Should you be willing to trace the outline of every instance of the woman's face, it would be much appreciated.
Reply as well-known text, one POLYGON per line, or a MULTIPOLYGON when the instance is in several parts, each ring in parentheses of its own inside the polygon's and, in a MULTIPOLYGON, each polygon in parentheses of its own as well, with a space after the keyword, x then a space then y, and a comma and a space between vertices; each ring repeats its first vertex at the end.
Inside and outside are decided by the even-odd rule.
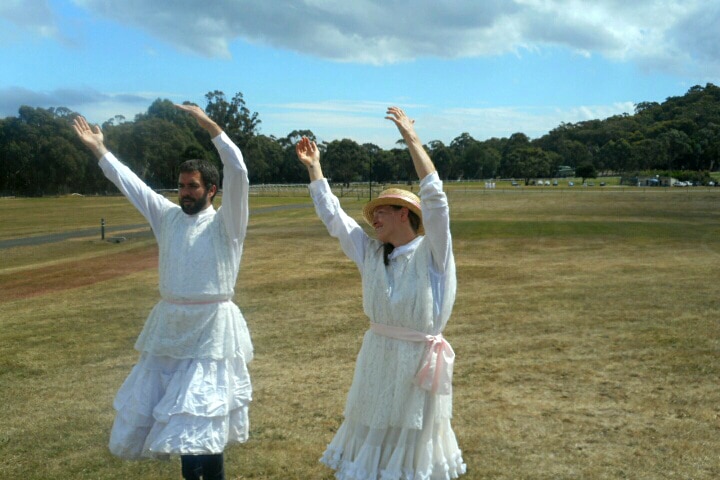
POLYGON ((378 240, 384 243, 392 243, 398 236, 402 223, 403 214, 407 217, 407 208, 397 208, 387 205, 381 205, 373 210, 373 223, 372 225, 375 230, 378 240))

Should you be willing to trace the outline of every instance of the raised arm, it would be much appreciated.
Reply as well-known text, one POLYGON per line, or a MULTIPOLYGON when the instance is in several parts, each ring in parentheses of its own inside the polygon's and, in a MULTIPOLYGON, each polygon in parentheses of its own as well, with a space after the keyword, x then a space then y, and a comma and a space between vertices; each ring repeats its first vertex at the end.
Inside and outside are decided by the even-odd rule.
POLYGON ((222 215, 227 233, 230 238, 240 243, 245 239, 249 217, 248 195, 249 191, 249 182, 247 169, 241 151, 223 131, 221 127, 208 116, 202 108, 191 104, 178 105, 176 107, 188 113, 195 118, 199 125, 209 133, 223 163, 222 200, 222 207, 218 209, 218 214, 222 215))
POLYGON ((443 274, 447 271, 452 258, 452 248, 449 221, 449 208, 447 198, 442 189, 442 183, 438 177, 435 167, 424 148, 414 128, 414 120, 409 119, 405 113, 398 107, 390 107, 387 111, 387 118, 395 123, 407 145, 420 181, 420 194, 424 228, 426 237, 430 241, 434 267, 436 273, 443 274))
POLYGON ((320 153, 315 142, 310 141, 307 137, 303 137, 296 145, 296 152, 299 160, 307 168, 311 182, 309 187, 317 214, 323 222, 331 236, 338 238, 345 254, 356 263, 361 272, 363 263, 365 249, 369 241, 369 237, 353 218, 349 217, 341 207, 338 199, 332 192, 328 183, 324 178, 320 164, 320 153))
POLYGON ((389 107, 385 118, 394 122, 401 134, 408 148, 416 170, 419 179, 421 180, 431 173, 436 171, 435 167, 424 148, 414 129, 414 120, 409 119, 405 113, 399 107, 389 107))
POLYGON ((99 161, 99 165, 105 175, 138 210, 148 221, 155 232, 159 231, 162 213, 168 208, 172 208, 174 204, 161 195, 156 193, 149 187, 129 168, 117 159, 105 146, 103 133, 98 125, 90 126, 84 117, 78 116, 73 121, 73 127, 82 143, 87 146, 99 161))

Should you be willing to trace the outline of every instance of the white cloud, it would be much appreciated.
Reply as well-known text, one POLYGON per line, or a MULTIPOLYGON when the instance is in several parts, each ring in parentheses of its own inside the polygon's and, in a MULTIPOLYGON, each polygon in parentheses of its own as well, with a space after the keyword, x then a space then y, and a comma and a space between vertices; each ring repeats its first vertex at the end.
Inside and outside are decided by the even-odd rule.
POLYGON ((384 117, 387 102, 369 102, 325 101, 316 103, 296 103, 260 105, 260 116, 263 121, 262 128, 263 133, 281 138, 295 130, 308 129, 312 130, 320 142, 338 140, 345 138, 350 138, 359 143, 374 143, 386 148, 392 146, 395 140, 389 140, 389 133, 393 134, 392 126, 384 117))
MULTIPOLYGON (((3 0, 0 4, 0 26, 2 26, 3 22, 19 30, 28 32, 36 36, 43 38, 52 38, 59 41, 66 42, 64 38, 61 34, 57 23, 57 19, 47 0, 3 0)), ((2 34, 5 41, 11 41, 11 39, 2 34)))
POLYGON ((717 73, 718 61, 720 53, 720 3, 714 2, 708 2, 708 6, 704 9, 696 11, 685 17, 671 28, 671 32, 676 41, 678 52, 688 58, 699 63, 709 62, 715 66, 717 73))
POLYGON ((430 56, 448 58, 494 55, 559 45, 586 55, 598 54, 614 59, 636 62, 648 69, 672 70, 692 75, 687 68, 700 67, 699 61, 720 65, 717 28, 720 8, 717 3, 703 0, 606 0, 602 2, 591 0, 503 0, 438 2, 434 0, 409 0, 389 2, 382 0, 278 0, 270 2, 247 0, 216 0, 211 2, 164 0, 75 0, 76 4, 116 21, 138 26, 183 50, 205 56, 230 57, 230 43, 239 40, 281 48, 336 61, 383 64, 430 56))

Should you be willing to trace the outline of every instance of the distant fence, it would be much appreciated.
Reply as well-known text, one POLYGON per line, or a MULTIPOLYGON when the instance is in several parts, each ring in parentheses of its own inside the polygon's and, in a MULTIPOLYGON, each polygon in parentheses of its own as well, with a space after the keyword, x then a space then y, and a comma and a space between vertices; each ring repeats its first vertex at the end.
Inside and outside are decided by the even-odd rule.
POLYGON ((307 184, 250 184, 249 196, 269 197, 267 196, 282 197, 305 197, 309 196, 307 184))
MULTIPOLYGON (((252 196, 265 197, 309 197, 308 184, 255 184, 250 186, 249 194, 252 196)), ((368 199, 370 195, 370 186, 367 184, 359 184, 351 183, 349 186, 341 184, 331 184, 331 188, 334 194, 341 198, 345 198, 368 199)), ((385 187, 380 184, 373 184, 372 189, 372 198, 375 198, 385 187)))

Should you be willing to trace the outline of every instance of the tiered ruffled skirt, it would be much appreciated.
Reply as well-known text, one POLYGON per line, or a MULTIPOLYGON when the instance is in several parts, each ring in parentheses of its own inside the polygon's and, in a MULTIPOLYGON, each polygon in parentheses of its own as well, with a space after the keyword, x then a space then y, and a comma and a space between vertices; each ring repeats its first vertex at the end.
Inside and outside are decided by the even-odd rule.
POLYGON ((372 429, 345 420, 320 461, 333 469, 338 480, 447 480, 457 478, 467 471, 454 434, 448 421, 437 424, 432 428, 417 430, 402 428, 372 429))
POLYGON ((391 426, 386 428, 371 428, 356 419, 351 418, 352 410, 353 390, 351 388, 345 419, 321 459, 323 463, 336 471, 335 475, 338 480, 450 480, 458 477, 466 472, 466 467, 448 416, 441 413, 449 405, 438 405, 442 403, 446 404, 449 399, 427 392, 421 428, 391 426))
POLYGON ((347 420, 343 423, 320 461, 335 471, 335 477, 341 480, 447 480, 464 475, 466 468, 457 441, 448 420, 422 430, 402 428, 373 429, 347 420))
POLYGON ((110 449, 113 454, 126 459, 138 459, 143 457, 162 458, 170 455, 191 454, 216 454, 222 452, 227 444, 247 441, 249 428, 248 409, 252 392, 250 380, 243 356, 217 360, 209 359, 179 359, 142 353, 141 357, 116 395, 114 406, 117 412, 110 439, 110 449))
POLYGON ((338 480, 446 480, 457 478, 467 471, 450 421, 452 416, 452 395, 440 395, 418 388, 412 381, 426 346, 422 343, 401 341, 381 336, 368 330, 358 355, 354 376, 344 411, 345 418, 320 461, 333 469, 338 480))

